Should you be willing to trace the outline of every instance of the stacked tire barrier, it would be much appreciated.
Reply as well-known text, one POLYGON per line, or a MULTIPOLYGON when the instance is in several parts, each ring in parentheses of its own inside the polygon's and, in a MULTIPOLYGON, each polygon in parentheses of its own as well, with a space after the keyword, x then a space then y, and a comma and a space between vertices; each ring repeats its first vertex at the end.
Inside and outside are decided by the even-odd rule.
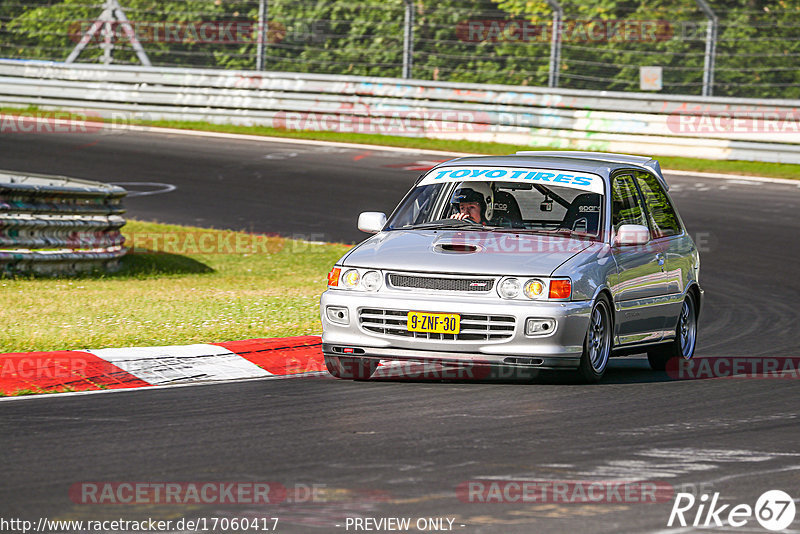
POLYGON ((593 91, 315 74, 56 63, 52 62, 0 60, 0 105, 24 107, 34 105, 41 109, 72 110, 109 119, 118 124, 133 120, 203 121, 212 123, 263 126, 293 130, 318 130, 506 143, 519 146, 737 160, 800 163, 800 101, 727 98, 593 91))
POLYGON ((126 251, 120 230, 125 223, 122 201, 127 192, 121 187, 72 178, 0 171, 0 274, 32 273, 37 274, 69 274, 97 270, 115 271, 126 251))

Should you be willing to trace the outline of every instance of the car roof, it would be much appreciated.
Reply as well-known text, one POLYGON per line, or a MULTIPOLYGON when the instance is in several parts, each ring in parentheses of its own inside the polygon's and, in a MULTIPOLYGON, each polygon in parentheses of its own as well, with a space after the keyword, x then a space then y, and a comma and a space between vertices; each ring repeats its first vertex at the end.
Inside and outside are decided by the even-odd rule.
POLYGON ((435 167, 462 166, 466 164, 493 166, 520 167, 543 167, 558 170, 588 172, 598 175, 608 182, 612 173, 619 169, 637 168, 648 171, 656 176, 667 191, 669 188, 658 162, 650 157, 609 153, 573 151, 520 151, 513 155, 497 156, 467 156, 443 162, 435 167))

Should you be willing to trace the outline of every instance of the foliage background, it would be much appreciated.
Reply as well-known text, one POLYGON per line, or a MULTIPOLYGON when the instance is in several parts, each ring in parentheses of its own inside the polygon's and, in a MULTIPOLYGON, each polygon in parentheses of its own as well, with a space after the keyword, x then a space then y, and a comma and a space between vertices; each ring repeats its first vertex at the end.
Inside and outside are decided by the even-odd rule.
MULTIPOLYGON (((694 0, 563 0, 565 19, 589 25, 589 21, 658 21, 670 29, 660 40, 564 38, 559 87, 582 89, 639 91, 639 66, 662 66, 664 70, 664 93, 701 94, 706 20, 694 0)), ((512 20, 540 24, 546 37, 551 28, 552 12, 545 0, 415 0, 414 79, 547 86, 550 47, 548 38, 521 39, 508 34, 480 40, 464 39, 464 23, 477 20, 488 29, 493 21, 505 24, 512 20)), ((404 9, 403 0, 269 0, 269 41, 266 52, 267 70, 397 77, 401 75, 404 9)), ((768 98, 800 98, 800 0, 712 0, 711 5, 720 17, 714 95, 768 98)), ((0 2, 0 57, 63 61, 75 45, 76 24, 96 19, 102 8, 102 0, 13 0, 0 2)), ((140 22, 257 21, 258 0, 120 0, 130 20, 140 22)), ((256 44, 253 39, 235 43, 149 42, 143 44, 154 65, 239 69, 255 69, 256 44)), ((113 55, 115 63, 138 63, 128 42, 119 41, 113 55)), ((99 62, 103 52, 95 42, 78 59, 82 62, 99 62)))

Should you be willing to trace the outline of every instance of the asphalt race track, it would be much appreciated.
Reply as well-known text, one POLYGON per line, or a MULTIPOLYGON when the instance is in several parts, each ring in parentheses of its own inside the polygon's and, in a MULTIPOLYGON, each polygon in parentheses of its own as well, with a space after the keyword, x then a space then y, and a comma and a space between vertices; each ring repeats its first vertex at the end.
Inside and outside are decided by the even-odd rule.
MULTIPOLYGON (((656 504, 617 500, 587 504, 565 502, 488 504, 457 498, 456 487, 471 480, 645 480, 667 484, 676 491, 719 496, 721 504, 754 504, 761 493, 776 488, 800 498, 800 382, 796 380, 721 379, 676 381, 649 370, 645 359, 637 356, 612 361, 603 384, 582 386, 560 376, 541 377, 533 383, 406 381, 347 382, 326 378, 246 382, 76 396, 41 397, 0 402, 0 444, 4 470, 0 492, 4 516, 38 519, 174 519, 198 517, 279 517, 278 532, 347 532, 347 517, 451 518, 456 532, 692 532, 695 528, 666 527, 674 498, 656 504), (124 482, 210 481, 275 482, 297 490, 289 501, 271 505, 84 505, 70 500, 70 486, 85 481, 124 482), (316 484, 317 499, 307 499, 302 490, 316 484)), ((146 133, 99 135, 7 135, 0 137, 0 169, 61 174, 110 182, 148 182, 176 186, 173 191, 132 197, 126 202, 131 218, 276 233, 315 240, 356 241, 363 237, 354 226, 359 211, 390 210, 418 176, 421 163, 443 158, 430 155, 267 142, 236 141, 146 133)), ((667 176, 680 212, 701 249, 701 282, 707 294, 701 318, 697 356, 799 356, 800 187, 793 185, 667 176)), ((752 517, 741 532, 767 532, 752 517)), ((170 188, 150 185, 137 188, 142 191, 170 188)), ((797 519, 789 531, 800 532, 797 519)))

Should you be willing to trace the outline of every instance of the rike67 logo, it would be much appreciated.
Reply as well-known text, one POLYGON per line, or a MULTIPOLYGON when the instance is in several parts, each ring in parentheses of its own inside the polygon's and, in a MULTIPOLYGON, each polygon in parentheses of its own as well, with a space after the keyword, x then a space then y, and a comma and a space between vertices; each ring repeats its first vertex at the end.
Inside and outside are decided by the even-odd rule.
POLYGON ((794 500, 786 492, 779 490, 768 490, 758 498, 753 508, 748 504, 718 504, 720 493, 716 492, 710 498, 708 494, 703 494, 697 497, 690 493, 677 493, 667 526, 721 527, 725 526, 737 528, 747 526, 753 518, 764 528, 774 532, 786 529, 794 521, 796 509, 794 500))

